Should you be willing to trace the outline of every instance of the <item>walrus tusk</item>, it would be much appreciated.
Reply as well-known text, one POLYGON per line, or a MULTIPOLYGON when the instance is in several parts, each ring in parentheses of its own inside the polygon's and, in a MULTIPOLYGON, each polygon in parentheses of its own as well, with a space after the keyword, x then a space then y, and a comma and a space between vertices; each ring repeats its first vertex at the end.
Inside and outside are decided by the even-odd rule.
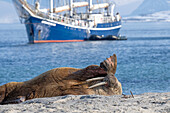
POLYGON ((87 84, 89 82, 100 80, 102 80, 106 77, 96 77, 98 78, 94 78, 86 80, 87 84))
POLYGON ((97 84, 96 84, 89 87, 88 89, 91 89, 99 86, 106 85, 108 83, 106 82, 102 82, 97 84))

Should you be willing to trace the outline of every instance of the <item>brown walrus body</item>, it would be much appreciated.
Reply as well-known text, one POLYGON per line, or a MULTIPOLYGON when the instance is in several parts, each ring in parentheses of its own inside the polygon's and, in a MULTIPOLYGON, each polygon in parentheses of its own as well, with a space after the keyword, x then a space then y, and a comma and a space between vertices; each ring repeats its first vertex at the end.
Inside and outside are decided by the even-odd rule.
POLYGON ((114 55, 109 58, 100 64, 100 66, 94 65, 89 66, 83 69, 69 68, 67 67, 63 68, 59 68, 53 69, 42 74, 28 81, 22 82, 13 82, 0 86, 0 104, 18 103, 27 100, 35 98, 50 97, 68 95, 90 95, 94 94, 99 95, 121 95, 122 93, 122 88, 120 83, 114 75, 116 71, 117 64, 117 60, 116 55, 114 55))

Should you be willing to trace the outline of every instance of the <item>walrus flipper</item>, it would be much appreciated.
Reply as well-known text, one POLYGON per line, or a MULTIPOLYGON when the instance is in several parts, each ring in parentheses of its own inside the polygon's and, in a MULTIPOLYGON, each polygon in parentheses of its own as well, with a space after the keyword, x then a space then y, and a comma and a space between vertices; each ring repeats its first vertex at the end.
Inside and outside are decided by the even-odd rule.
POLYGON ((112 56, 109 57, 111 58, 107 58, 107 59, 100 63, 100 67, 102 68, 106 71, 108 72, 106 73, 111 73, 115 74, 116 73, 117 63, 117 58, 115 54, 112 56))
POLYGON ((0 87, 0 104, 2 104, 2 103, 5 98, 5 94, 6 90, 5 85, 1 86, 0 87))
POLYGON ((19 96, 14 99, 6 100, 1 103, 2 105, 9 104, 16 104, 21 103, 25 101, 26 101, 26 96, 19 96))

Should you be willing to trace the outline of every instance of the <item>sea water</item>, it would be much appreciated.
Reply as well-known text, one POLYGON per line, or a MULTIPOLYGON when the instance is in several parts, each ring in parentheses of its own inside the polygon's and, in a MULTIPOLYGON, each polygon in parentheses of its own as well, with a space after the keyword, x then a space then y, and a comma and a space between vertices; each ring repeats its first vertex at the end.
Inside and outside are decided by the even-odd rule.
POLYGON ((163 23, 157 22, 144 22, 142 23, 123 23, 121 31, 121 35, 127 36, 128 40, 116 41, 94 41, 66 43, 50 43, 32 44, 28 44, 28 41, 26 31, 24 25, 18 24, 0 24, 0 85, 7 83, 12 81, 17 82, 25 81, 31 79, 40 74, 54 68, 63 67, 85 68, 86 67, 93 64, 100 65, 98 64, 115 53, 117 55, 118 61, 116 76, 122 84, 124 94, 130 94, 130 90, 135 94, 139 94, 147 92, 170 92, 170 23, 162 22, 163 23))

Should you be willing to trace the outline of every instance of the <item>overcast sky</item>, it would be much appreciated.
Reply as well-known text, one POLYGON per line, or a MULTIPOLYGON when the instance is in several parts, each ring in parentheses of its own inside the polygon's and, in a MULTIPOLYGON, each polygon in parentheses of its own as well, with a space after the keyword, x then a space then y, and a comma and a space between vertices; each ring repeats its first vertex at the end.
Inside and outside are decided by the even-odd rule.
MULTIPOLYGON (((0 0, 0 23, 8 23, 19 22, 18 19, 15 9, 12 3, 12 0, 0 0)), ((108 1, 113 1, 115 2, 117 6, 116 11, 118 11, 122 14, 120 15, 127 15, 129 14, 134 10, 141 4, 143 0, 110 0, 108 1)))

